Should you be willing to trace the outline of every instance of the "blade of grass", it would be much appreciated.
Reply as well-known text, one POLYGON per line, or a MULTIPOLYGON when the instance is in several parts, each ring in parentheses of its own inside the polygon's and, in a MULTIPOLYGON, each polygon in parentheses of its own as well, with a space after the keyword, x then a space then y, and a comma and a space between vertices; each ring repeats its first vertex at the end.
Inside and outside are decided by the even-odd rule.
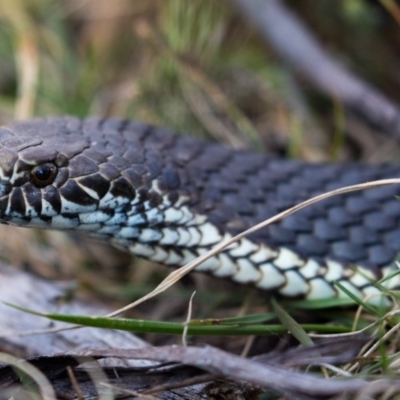
POLYGON ((338 281, 335 281, 334 284, 336 286, 342 291, 349 297, 354 300, 354 302, 361 306, 367 310, 374 315, 378 316, 380 315, 377 308, 376 308, 365 302, 361 299, 355 295, 342 284, 338 281))
POLYGON ((313 342, 302 327, 279 305, 275 298, 272 298, 271 301, 272 306, 277 315, 278 318, 281 322, 288 330, 299 342, 305 346, 313 346, 313 342))
MULTIPOLYGON (((178 323, 158 321, 128 319, 122 318, 95 317, 91 316, 57 314, 49 313, 41 313, 26 309, 12 304, 6 303, 8 305, 21 311, 44 317, 52 320, 86 326, 108 329, 115 329, 133 332, 171 334, 182 335, 185 327, 185 323, 178 323)), ((193 335, 206 336, 213 335, 217 336, 224 335, 268 335, 287 332, 287 327, 278 324, 264 325, 259 324, 242 326, 226 325, 208 325, 202 326, 197 325, 196 321, 192 321, 187 325, 188 329, 188 335, 193 335)), ((324 333, 345 333, 350 332, 351 328, 344 326, 331 326, 323 324, 305 324, 301 326, 303 330, 324 333)))
POLYGON ((215 321, 220 322, 224 325, 241 325, 239 326, 247 325, 251 325, 263 323, 271 320, 277 317, 275 312, 269 312, 271 313, 254 314, 250 314, 245 316, 237 317, 232 317, 221 319, 208 319, 197 321, 191 321, 192 324, 197 324, 198 321, 202 324, 208 324, 215 323, 215 321))

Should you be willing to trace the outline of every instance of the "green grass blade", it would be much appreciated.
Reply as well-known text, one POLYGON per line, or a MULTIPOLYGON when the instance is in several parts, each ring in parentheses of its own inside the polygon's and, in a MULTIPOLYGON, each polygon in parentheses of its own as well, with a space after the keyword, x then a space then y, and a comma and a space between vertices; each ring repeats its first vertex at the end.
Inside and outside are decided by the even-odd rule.
POLYGON ((361 299, 355 295, 343 285, 338 281, 335 281, 334 284, 357 304, 361 306, 365 309, 372 313, 374 315, 379 316, 380 314, 378 311, 378 309, 365 302, 361 299))
MULTIPOLYGON (((183 323, 143 320, 89 316, 76 315, 54 314, 45 314, 29 310, 9 303, 8 305, 19 310, 54 320, 77 325, 94 327, 106 329, 116 329, 139 333, 154 333, 182 335, 185 326, 183 323)), ((188 335, 208 336, 211 335, 268 335, 282 333, 286 333, 288 329, 283 325, 278 324, 262 325, 258 324, 241 326, 229 325, 198 325, 197 321, 193 321, 188 324, 188 335)), ((306 324, 300 325, 304 331, 312 331, 322 333, 346 333, 351 331, 351 327, 320 324, 306 324)))
POLYGON ((272 298, 271 301, 273 308, 282 324, 288 329, 299 342, 305 346, 313 346, 313 342, 302 327, 279 305, 275 298, 272 298))

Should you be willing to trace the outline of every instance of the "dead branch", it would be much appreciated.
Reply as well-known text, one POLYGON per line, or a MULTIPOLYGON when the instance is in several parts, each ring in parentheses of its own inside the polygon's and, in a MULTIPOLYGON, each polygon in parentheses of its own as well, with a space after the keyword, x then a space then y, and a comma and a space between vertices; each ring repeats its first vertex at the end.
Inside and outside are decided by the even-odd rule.
POLYGON ((365 379, 324 379, 314 375, 283 368, 276 364, 266 362, 262 363, 230 354, 218 349, 210 347, 201 348, 197 347, 166 346, 164 347, 151 347, 129 351, 108 350, 102 351, 84 351, 80 355, 87 357, 96 357, 107 356, 131 359, 146 359, 154 361, 174 363, 181 363, 198 368, 210 374, 235 381, 243 381, 266 388, 271 388, 285 394, 312 398, 321 397, 330 397, 345 393, 353 393, 362 392, 373 398, 378 394, 390 389, 400 393, 400 384, 394 380, 384 379, 377 381, 369 381, 365 379))

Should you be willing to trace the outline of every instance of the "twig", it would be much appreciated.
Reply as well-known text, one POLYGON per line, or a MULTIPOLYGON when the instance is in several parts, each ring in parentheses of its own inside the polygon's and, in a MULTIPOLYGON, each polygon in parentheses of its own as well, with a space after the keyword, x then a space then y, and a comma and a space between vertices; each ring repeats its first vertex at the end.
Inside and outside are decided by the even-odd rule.
POLYGON ((274 389, 284 393, 306 394, 310 396, 332 396, 348 392, 356 393, 360 391, 367 394, 370 388, 374 394, 393 388, 400 392, 400 384, 392 380, 384 379, 370 383, 367 379, 323 379, 314 375, 288 370, 274 364, 261 363, 230 354, 215 348, 209 347, 202 348, 196 347, 166 346, 127 350, 84 351, 81 355, 95 357, 108 356, 132 359, 148 359, 153 361, 174 362, 181 363, 199 368, 214 375, 228 378, 232 380, 245 381, 257 385, 274 389))

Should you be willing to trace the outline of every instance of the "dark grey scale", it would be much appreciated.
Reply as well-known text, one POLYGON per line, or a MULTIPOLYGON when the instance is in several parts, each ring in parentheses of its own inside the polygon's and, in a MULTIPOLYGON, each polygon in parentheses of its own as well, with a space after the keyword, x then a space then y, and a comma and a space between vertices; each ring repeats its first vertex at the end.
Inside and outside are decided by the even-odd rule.
MULTIPOLYGON (((123 171, 122 170, 122 175, 129 183, 134 189, 137 189, 143 186, 144 183, 143 176, 141 173, 136 172, 134 168, 129 168, 123 171)), ((142 164, 138 167, 143 168, 142 164)))
POLYGON ((163 203, 163 200, 159 193, 158 193, 154 191, 150 191, 148 199, 149 205, 151 208, 155 208, 159 206, 159 205, 163 203))
POLYGON ((123 171, 122 172, 122 176, 124 176, 134 189, 137 189, 143 186, 145 183, 144 175, 146 170, 144 166, 142 165, 135 165, 130 168, 123 171))
POLYGON ((215 181, 215 185, 222 184, 228 189, 228 184, 231 189, 237 192, 239 187, 234 183, 239 182, 246 178, 246 176, 241 169, 237 168, 231 169, 229 163, 219 170, 218 176, 213 178, 213 184, 215 181))
POLYGON ((346 198, 345 203, 345 207, 349 212, 356 213, 365 213, 370 212, 376 210, 377 206, 377 204, 370 199, 369 199, 362 195, 362 193, 359 195, 355 195, 351 197, 346 198))
POLYGON ((162 172, 161 176, 159 176, 157 180, 158 184, 159 187, 162 191, 167 192, 178 189, 181 185, 181 181, 179 175, 171 166, 167 166, 162 172))
POLYGON ((99 171, 102 176, 110 182, 117 178, 121 175, 121 173, 115 166, 110 163, 104 163, 99 166, 99 171))
POLYGON ((313 221, 313 231, 316 236, 321 239, 327 242, 340 241, 344 240, 349 234, 348 230, 343 227, 327 221, 326 219, 317 219, 313 221))
POLYGON ((389 186, 378 188, 376 188, 366 191, 365 196, 366 198, 376 202, 383 201, 387 199, 388 198, 395 198, 395 196, 399 196, 400 194, 400 188, 396 185, 392 185, 394 186, 389 186))
MULTIPOLYGON (((319 202, 305 208, 296 213, 305 218, 311 219, 315 221, 319 219, 326 219, 330 209, 339 205, 342 201, 338 201, 338 198, 332 197, 319 202)), ((303 201, 321 193, 318 192, 317 194, 312 193, 304 199, 304 198, 298 200, 303 201)), ((333 221, 329 221, 330 223, 333 221)))
POLYGON ((24 216, 25 214, 26 209, 25 200, 23 195, 23 191, 21 187, 15 187, 12 191, 10 195, 10 213, 14 215, 24 216))
POLYGON ((180 136, 176 138, 175 144, 173 150, 169 153, 164 156, 168 159, 172 161, 178 166, 185 167, 189 165, 191 170, 196 163, 199 168, 198 157, 205 152, 203 142, 194 140, 194 142, 192 138, 185 136, 180 136))
MULTIPOLYGON (((202 190, 201 197, 201 204, 199 204, 199 212, 208 212, 218 208, 216 208, 216 206, 221 200, 221 192, 218 187, 212 186, 210 185, 202 190)), ((226 205, 225 203, 224 206, 226 205)))
MULTIPOLYGON (((254 209, 254 214, 253 218, 248 218, 248 224, 251 224, 255 217, 260 218, 260 222, 268 219, 275 216, 276 214, 276 208, 274 204, 270 204, 270 205, 263 206, 261 205, 257 205, 254 209)), ((276 225, 278 224, 273 224, 276 225)))
POLYGON ((69 167, 69 177, 74 178, 88 175, 96 173, 99 170, 97 162, 90 158, 84 155, 77 155, 70 160, 69 167))
MULTIPOLYGON (((64 125, 63 121, 56 119, 52 120, 54 119, 48 118, 45 124, 42 124, 40 134, 42 138, 50 136, 50 137, 54 135, 54 131, 56 131, 64 125)), ((34 137, 38 135, 35 128, 27 122, 23 122, 17 125, 17 128, 15 132, 17 136, 34 137)))
POLYGON ((268 165, 270 174, 272 179, 276 179, 275 177, 275 171, 278 175, 277 176, 282 175, 280 176, 287 177, 291 177, 295 175, 299 172, 299 162, 292 160, 288 160, 288 162, 284 162, 286 161, 282 159, 274 159, 270 161, 268 165), (274 174, 271 174, 273 170, 274 174))
POLYGON ((378 244, 368 248, 368 262, 375 266, 382 267, 389 265, 395 258, 398 252, 385 245, 378 244))
POLYGON ((358 265, 362 265, 368 261, 368 253, 367 249, 363 246, 358 244, 346 241, 341 242, 335 242, 330 245, 330 249, 331 249, 330 253, 333 259, 341 260, 350 262, 358 265))
MULTIPOLYGON (((299 178, 301 179, 301 183, 306 185, 317 182, 319 187, 317 189, 321 190, 324 184, 324 181, 331 181, 328 179, 319 172, 324 170, 325 164, 320 163, 308 164, 303 167, 302 162, 293 160, 292 162, 293 164, 291 170, 293 171, 292 175, 291 180, 294 184, 298 184, 299 178)), ((280 159, 281 163, 284 164, 286 160, 280 159)))
POLYGON ((345 164, 341 170, 339 175, 338 178, 338 182, 344 186, 347 185, 351 185, 360 183, 360 179, 364 178, 364 180, 369 180, 370 176, 369 171, 360 167, 359 165, 355 165, 345 164))
POLYGON ((128 160, 124 158, 119 155, 113 155, 109 157, 108 158, 107 162, 113 166, 119 171, 121 172, 124 170, 129 168, 131 164, 128 160))
POLYGON ((69 169, 66 167, 62 167, 64 168, 58 168, 57 176, 56 177, 52 185, 53 186, 56 188, 59 188, 63 186, 67 181, 69 177, 69 169))
MULTIPOLYGON (((247 182, 251 176, 253 176, 258 173, 260 169, 265 165, 265 158, 257 154, 241 153, 237 153, 230 158, 228 163, 222 168, 220 172, 220 176, 226 178, 232 182, 247 182)), ((234 185, 236 189, 240 189, 240 185, 234 185)))
POLYGON ((272 171, 270 170, 264 173, 259 175, 260 181, 263 187, 267 186, 266 187, 268 191, 274 193, 276 189, 280 190, 280 187, 288 184, 294 173, 282 170, 282 171, 276 170, 272 171), (264 182, 269 182, 269 185, 264 182))
POLYGON ((326 241, 321 238, 310 233, 309 234, 299 233, 296 238, 296 242, 295 247, 300 254, 307 255, 320 259, 322 259, 329 251, 330 246, 326 241))
POLYGON ((113 151, 113 155, 118 156, 120 155, 125 147, 125 144, 126 140, 124 136, 119 134, 118 131, 111 129, 106 129, 102 128, 103 137, 107 140, 107 144, 106 147, 110 147, 113 151))
POLYGON ((317 189, 318 193, 321 189, 321 182, 317 181, 319 179, 305 178, 302 176, 294 176, 290 181, 290 187, 295 189, 296 190, 304 196, 306 196, 311 197, 313 192, 314 194, 317 189))
POLYGON ((380 203, 380 209, 385 215, 399 219, 398 210, 400 202, 398 199, 394 198, 390 198, 380 203))
POLYGON ((363 218, 364 225, 368 228, 376 230, 378 232, 387 231, 393 229, 396 225, 396 221, 393 217, 386 215, 379 211, 377 211, 372 213, 366 214, 363 218))
POLYGON ((344 227, 362 223, 362 218, 363 216, 359 214, 350 213, 345 209, 344 208, 339 206, 336 206, 328 210, 328 217, 331 222, 339 226, 340 226, 344 227))
POLYGON ((24 150, 20 152, 18 161, 17 165, 25 166, 30 165, 35 165, 41 162, 45 162, 56 159, 58 152, 52 148, 48 148, 42 151, 39 147, 35 146, 24 150))
POLYGON ((171 204, 175 204, 179 199, 179 195, 178 195, 177 191, 173 191, 167 194, 169 195, 167 196, 168 200, 171 204))
POLYGON ((394 230, 386 233, 384 231, 381 235, 383 243, 389 247, 390 249, 395 250, 397 254, 399 251, 399 236, 400 234, 398 230, 394 230))
POLYGON ((82 119, 72 117, 65 121, 65 124, 66 130, 73 132, 81 132, 82 130, 82 119))
POLYGON ((125 126, 123 130, 120 130, 120 134, 124 136, 126 140, 136 140, 140 142, 142 142, 151 132, 154 128, 151 126, 147 124, 137 121, 127 120, 125 126))
POLYGON ((98 165, 107 162, 107 157, 103 154, 91 147, 90 148, 84 149, 82 153, 83 155, 84 156, 89 159, 96 163, 98 165))
MULTIPOLYGON (((227 194, 234 194, 238 195, 238 189, 227 176, 219 176, 215 178, 214 177, 212 182, 213 188, 217 188, 221 193, 220 195, 221 197, 226 195, 227 194)), ((228 197, 226 197, 227 202, 229 202, 230 201, 228 197)))
POLYGON ((59 190, 54 187, 54 186, 50 185, 46 187, 41 189, 41 193, 43 200, 44 200, 50 204, 54 212, 58 214, 61 212, 61 199, 59 190))
POLYGON ((73 180, 69 180, 66 184, 59 189, 59 192, 62 197, 71 202, 78 204, 82 206, 86 206, 97 205, 98 201, 92 197, 86 192, 73 180))
POLYGON ((296 191, 298 199, 306 199, 310 196, 309 191, 305 190, 302 187, 293 185, 291 181, 289 180, 285 183, 280 184, 277 190, 277 194, 278 196, 283 198, 292 199, 293 197, 292 193, 296 191))
POLYGON ((251 186, 251 189, 250 189, 248 194, 249 198, 252 202, 254 206, 255 207, 259 207, 261 204, 261 207, 265 207, 265 194, 262 190, 261 188, 257 187, 251 186))
POLYGON ((252 216, 254 215, 254 205, 250 200, 241 198, 237 193, 230 193, 222 189, 222 193, 225 197, 225 204, 234 208, 239 215, 243 215, 244 217, 249 215, 252 216))
POLYGON ((136 173, 143 176, 148 174, 148 169, 144 161, 142 163, 138 164, 135 163, 131 165, 129 169, 133 170, 136 173))
POLYGON ((232 233, 239 233, 248 227, 248 224, 244 221, 237 218, 237 213, 234 207, 227 206, 222 210, 217 210, 212 212, 209 216, 209 221, 213 224, 219 227, 229 226, 232 233))
POLYGON ((340 166, 333 164, 325 165, 327 164, 316 163, 318 164, 310 164, 300 169, 299 175, 303 178, 305 182, 314 182, 320 185, 316 187, 317 191, 321 189, 321 187, 333 180, 337 179, 338 174, 340 171, 340 166))
POLYGON ((145 163, 148 169, 149 174, 151 179, 155 179, 159 177, 164 167, 164 162, 160 152, 153 150, 148 150, 145 154, 145 163))
POLYGON ((131 165, 133 164, 137 164, 144 163, 145 161, 145 157, 144 153, 143 148, 140 142, 136 140, 126 140, 126 146, 122 154, 122 156, 124 159, 129 161, 131 165))
POLYGON ((96 173, 91 175, 86 175, 80 178, 79 177, 78 183, 86 187, 91 190, 94 190, 98 195, 100 199, 104 197, 107 193, 109 190, 111 185, 109 180, 105 178, 100 174, 96 173))
POLYGON ((225 181, 231 184, 231 192, 236 191, 237 195, 243 197, 253 202, 261 202, 265 204, 265 199, 267 190, 256 179, 252 179, 246 174, 240 174, 236 179, 233 175, 229 180, 228 176, 225 181), (231 183, 233 179, 233 184, 231 183))
POLYGON ((129 122, 126 120, 115 118, 109 118, 105 119, 102 119, 101 124, 101 128, 100 128, 103 132, 107 131, 111 131, 118 132, 123 131, 127 126, 129 122))
MULTIPOLYGON (((96 138, 88 149, 93 150, 107 158, 112 156, 113 155, 113 151, 111 148, 107 147, 106 146, 107 141, 102 138, 98 138, 97 140, 96 138)), ((96 133, 99 135, 99 132, 96 133)))
POLYGON ((150 129, 148 133, 148 139, 144 143, 144 148, 147 150, 151 150, 161 152, 165 151, 170 147, 175 145, 177 139, 176 134, 174 134, 169 130, 163 128, 159 129, 150 129))
POLYGON ((12 216, 4 213, 5 212, 3 211, 8 209, 8 204, 10 200, 11 199, 7 196, 1 196, 0 199, 0 211, 1 209, 3 214, 2 218, 2 222, 0 223, 8 223, 8 221, 12 220, 12 216))
POLYGON ((14 137, 13 133, 8 130, 9 129, 0 128, 0 143, 1 143, 3 147, 4 145, 9 139, 14 137))
POLYGON ((259 174, 255 174, 254 176, 249 178, 249 182, 251 183, 252 187, 258 187, 264 194, 264 199, 270 192, 273 196, 276 188, 279 183, 278 181, 278 183, 273 180, 268 178, 268 174, 265 174, 265 176, 263 176, 259 174))
POLYGON ((313 225, 311 220, 305 217, 298 213, 297 213, 290 215, 281 222, 281 226, 287 229, 292 231, 301 233, 302 232, 311 232, 313 229, 313 225))
MULTIPOLYGON (((26 199, 26 200, 30 207, 32 207, 37 214, 40 214, 42 210, 42 193, 41 189, 29 182, 26 182, 23 186, 22 188, 24 192, 26 199)), ((56 190, 53 188, 52 186, 53 190, 56 190)))
POLYGON ((30 166, 25 163, 18 160, 17 163, 18 166, 17 166, 16 170, 20 173, 25 171, 26 172, 22 174, 15 179, 14 178, 13 185, 14 186, 22 186, 27 180, 27 176, 29 172, 29 170, 33 167, 31 166, 30 166))
POLYGON ((127 199, 132 200, 135 198, 136 192, 127 179, 123 177, 120 177, 112 181, 110 192, 114 197, 123 197, 127 199))
POLYGON ((375 243, 379 243, 382 234, 375 230, 368 227, 361 225, 351 227, 347 229, 348 237, 351 242, 362 245, 366 247, 375 243))
POLYGON ((210 145, 200 154, 193 163, 206 173, 210 174, 210 181, 212 178, 214 173, 218 172, 228 163, 232 156, 231 152, 227 149, 223 147, 216 145, 210 145))
POLYGON ((70 160, 77 155, 81 155, 84 150, 85 149, 90 147, 90 143, 86 141, 81 140, 73 138, 70 140, 74 142, 72 143, 64 143, 59 147, 63 149, 59 152, 62 154, 68 159, 70 160))
MULTIPOLYGON (((283 243, 290 248, 294 248, 296 245, 296 233, 292 230, 287 229, 278 224, 270 226, 266 228, 267 232, 272 244, 276 246, 281 246, 283 243)), ((261 239, 258 236, 255 237, 259 240, 261 239)))
MULTIPOLYGON (((271 202, 271 208, 275 214, 285 211, 291 207, 292 207, 297 204, 297 203, 293 201, 294 200, 286 196, 282 197, 282 196, 276 194, 272 194, 271 197, 272 197, 271 202)), ((302 197, 298 199, 299 202, 304 200, 304 196, 300 196, 302 197)), ((269 197, 268 195, 267 200, 269 197)))
POLYGON ((82 120, 83 124, 82 125, 82 131, 85 135, 86 136, 93 137, 93 131, 95 134, 102 130, 101 126, 103 122, 107 122, 105 121, 107 120, 94 117, 89 117, 82 120))

